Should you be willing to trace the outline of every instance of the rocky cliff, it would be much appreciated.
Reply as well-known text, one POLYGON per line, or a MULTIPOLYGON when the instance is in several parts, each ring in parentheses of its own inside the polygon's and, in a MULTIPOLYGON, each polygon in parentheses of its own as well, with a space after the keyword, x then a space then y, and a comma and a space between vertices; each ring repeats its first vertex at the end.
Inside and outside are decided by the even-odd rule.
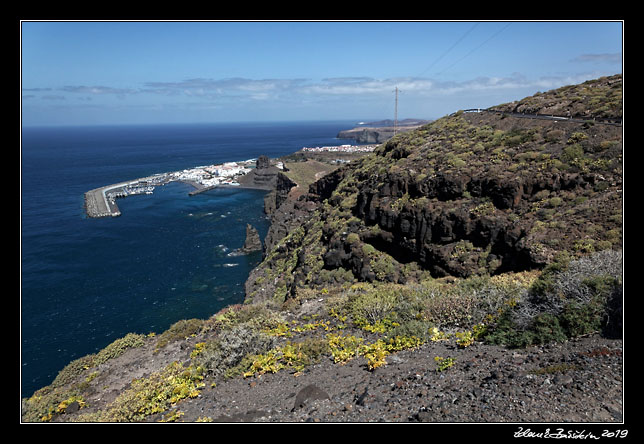
MULTIPOLYGON (((576 256, 621 246, 622 126, 589 121, 554 121, 506 116, 492 112, 469 113, 460 112, 398 136, 379 147, 373 155, 335 171, 310 187, 310 194, 291 206, 292 213, 285 212, 282 221, 284 238, 276 244, 275 235, 270 243, 275 246, 247 283, 249 300, 266 281, 276 282, 266 294, 281 300, 297 293, 297 286, 319 288, 344 282, 407 282, 432 277, 463 277, 541 269, 564 250, 576 256), (262 285, 254 285, 259 276, 262 285)), ((621 93, 621 75, 537 95, 551 108, 563 96, 569 108, 580 102, 600 103, 603 115, 621 116, 621 103, 613 99, 621 93)))
POLYGON ((416 119, 407 119, 409 120, 399 122, 399 126, 395 127, 393 121, 385 121, 376 126, 377 123, 369 124, 351 129, 341 131, 337 134, 337 138, 342 139, 354 139, 359 143, 382 143, 390 139, 397 133, 407 132, 417 128, 428 122, 416 119))
MULTIPOLYGON (((280 169, 272 165, 270 159, 266 156, 259 156, 256 162, 256 167, 249 172, 238 179, 240 184, 247 188, 252 188, 261 189, 269 191, 273 191, 278 188, 281 191, 288 186, 290 180, 284 175, 280 169)), ((290 186, 296 186, 294 184, 290 186)))

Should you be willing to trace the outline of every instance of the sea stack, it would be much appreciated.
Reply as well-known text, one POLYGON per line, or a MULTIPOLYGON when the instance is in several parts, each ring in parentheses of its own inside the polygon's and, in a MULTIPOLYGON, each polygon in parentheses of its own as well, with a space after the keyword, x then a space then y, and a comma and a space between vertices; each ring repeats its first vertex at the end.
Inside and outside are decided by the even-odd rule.
POLYGON ((247 223, 246 232, 246 239, 244 245, 239 252, 248 253, 256 251, 262 251, 263 247, 258 232, 254 227, 247 223))

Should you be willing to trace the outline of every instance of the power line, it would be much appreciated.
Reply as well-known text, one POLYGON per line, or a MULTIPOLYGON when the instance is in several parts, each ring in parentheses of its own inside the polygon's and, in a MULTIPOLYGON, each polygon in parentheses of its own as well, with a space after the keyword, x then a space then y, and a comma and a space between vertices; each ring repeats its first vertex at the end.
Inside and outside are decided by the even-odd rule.
MULTIPOLYGON (((419 77, 428 72, 432 68, 448 54, 472 32, 480 23, 474 23, 472 27, 471 27, 454 42, 450 47, 431 63, 431 65, 415 77, 419 77)), ((502 32, 506 30, 512 23, 508 23, 502 28, 493 34, 480 44, 450 65, 438 73, 434 74, 437 76, 441 75, 477 51, 486 44, 502 32)), ((398 112, 398 94, 400 91, 396 85, 395 90, 394 130, 394 137, 397 132, 397 124, 398 120, 397 116, 398 112)))
POLYGON ((428 71, 441 60, 449 53, 468 35, 477 27, 479 23, 475 23, 472 27, 461 36, 456 42, 441 55, 427 68, 422 72, 415 77, 419 77, 424 74, 428 71))
POLYGON ((436 74, 438 76, 444 73, 463 60, 468 57, 479 49, 499 34, 509 27, 513 23, 507 23, 504 27, 495 33, 479 45, 462 57, 446 68, 442 71, 436 74))

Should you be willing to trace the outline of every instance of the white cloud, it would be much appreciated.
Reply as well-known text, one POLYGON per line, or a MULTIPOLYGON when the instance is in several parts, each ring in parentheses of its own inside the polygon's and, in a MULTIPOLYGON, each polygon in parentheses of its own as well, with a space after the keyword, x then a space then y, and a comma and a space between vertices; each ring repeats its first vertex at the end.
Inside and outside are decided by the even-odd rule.
POLYGON ((74 93, 93 94, 106 94, 123 95, 136 93, 136 90, 132 89, 122 88, 115 88, 107 86, 87 86, 81 85, 79 86, 65 86, 59 89, 62 91, 74 93))
POLYGON ((199 97, 210 100, 232 98, 239 100, 247 99, 254 100, 285 99, 291 98, 305 101, 307 97, 374 96, 390 96, 396 87, 405 94, 413 94, 421 96, 439 96, 475 93, 537 88, 541 90, 551 89, 565 85, 578 83, 603 75, 599 73, 591 73, 532 78, 519 73, 513 73, 509 76, 479 77, 462 81, 440 81, 428 78, 406 77, 386 78, 380 79, 369 77, 348 77, 326 78, 318 80, 294 79, 264 79, 230 78, 216 79, 196 78, 173 82, 147 82, 139 91, 143 93, 166 95, 183 95, 189 97, 199 97))
MULTIPOLYGON (((83 109, 82 100, 116 97, 133 97, 118 104, 119 109, 140 112, 153 110, 166 113, 184 111, 188 114, 209 111, 225 113, 226 119, 234 115, 241 119, 248 115, 256 116, 263 115, 269 116, 285 115, 306 118, 313 116, 367 116, 374 117, 387 115, 393 110, 394 91, 396 87, 401 91, 399 112, 409 117, 434 117, 466 108, 486 107, 524 98, 537 92, 579 83, 611 73, 590 70, 583 74, 564 74, 535 78, 519 73, 501 76, 477 77, 459 81, 449 81, 418 77, 375 78, 366 76, 325 78, 321 79, 284 78, 261 79, 235 78, 212 79, 199 77, 169 82, 147 82, 136 88, 122 88, 107 86, 68 85, 61 88, 31 88, 23 98, 34 107, 34 97, 46 98, 50 107, 62 107, 65 103, 60 96, 54 96, 53 91, 64 92, 70 105, 67 109, 83 109)), ((103 105, 95 104, 97 111, 101 107, 107 112, 115 111, 114 104, 105 99, 103 105)))
POLYGON ((589 63, 622 63, 622 53, 603 53, 601 54, 583 54, 571 60, 574 62, 589 63))
POLYGON ((251 97, 265 97, 264 94, 286 92, 291 91, 304 80, 300 79, 257 79, 235 78, 214 79, 196 78, 175 82, 146 82, 141 92, 170 95, 181 94, 189 96, 199 96, 211 98, 218 96, 232 96, 240 94, 247 94, 251 97))

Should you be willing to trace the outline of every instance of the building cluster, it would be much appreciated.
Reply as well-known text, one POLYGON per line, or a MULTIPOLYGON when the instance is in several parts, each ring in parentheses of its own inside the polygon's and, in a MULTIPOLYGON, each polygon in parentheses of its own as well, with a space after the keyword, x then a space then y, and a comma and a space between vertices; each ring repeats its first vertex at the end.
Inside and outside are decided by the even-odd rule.
POLYGON ((312 152, 344 152, 348 153, 363 152, 372 152, 378 145, 341 145, 339 146, 333 146, 311 147, 306 147, 302 148, 303 151, 312 152))
POLYGON ((246 174, 251 170, 244 165, 241 165, 236 162, 229 162, 219 165, 213 165, 197 167, 174 172, 172 180, 196 182, 204 186, 209 187, 221 184, 228 184, 232 185, 236 184, 235 177, 246 174))

